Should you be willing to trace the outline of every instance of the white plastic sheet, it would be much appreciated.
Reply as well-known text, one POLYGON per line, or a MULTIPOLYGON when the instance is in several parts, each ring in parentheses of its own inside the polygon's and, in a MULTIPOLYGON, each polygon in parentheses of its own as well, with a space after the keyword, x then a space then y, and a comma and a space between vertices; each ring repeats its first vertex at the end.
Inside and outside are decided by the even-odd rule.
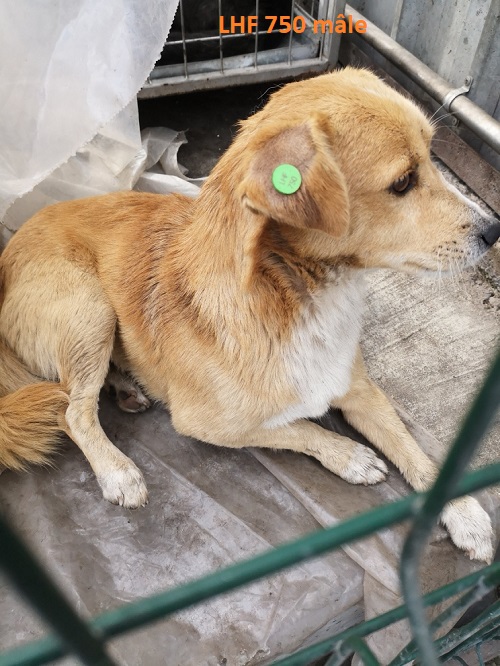
POLYGON ((98 174, 102 192, 131 186, 122 170, 140 149, 137 114, 130 105, 158 58, 174 17, 178 0, 49 0, 34 3, 29 0, 3 0, 0 7, 0 219, 4 223, 3 241, 9 237, 8 229, 15 230, 46 199, 73 198, 92 191, 98 174), (31 202, 21 206, 7 218, 4 214, 13 203, 51 175, 63 164, 67 165, 31 202), (112 143, 114 147, 114 168, 98 169, 96 164, 112 143), (78 152, 78 158, 66 164, 78 152))
POLYGON ((104 194, 113 191, 135 189, 142 191, 161 193, 177 192, 189 196, 196 196, 203 179, 191 179, 185 175, 183 167, 177 163, 177 150, 186 141, 184 133, 164 128, 150 128, 140 133, 136 101, 129 104, 111 123, 100 131, 92 141, 80 150, 64 164, 47 177, 30 192, 16 200, 7 211, 4 217, 4 240, 7 241, 11 234, 36 212, 45 206, 65 200, 104 194))

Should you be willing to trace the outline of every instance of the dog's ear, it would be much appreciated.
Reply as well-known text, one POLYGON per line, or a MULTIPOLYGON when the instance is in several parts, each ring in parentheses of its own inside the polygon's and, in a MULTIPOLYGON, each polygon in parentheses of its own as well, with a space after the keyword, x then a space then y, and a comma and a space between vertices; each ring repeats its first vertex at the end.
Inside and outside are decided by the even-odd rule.
POLYGON ((315 117, 303 124, 296 126, 258 130, 251 142, 254 154, 246 176, 239 188, 239 193, 244 204, 253 211, 280 222, 294 226, 321 230, 334 236, 339 236, 346 232, 349 222, 349 205, 346 181, 339 168, 332 153, 326 133, 322 128, 321 118, 315 117), (290 165, 299 171, 285 167, 274 172, 281 165, 290 165), (299 181, 299 188, 293 191, 299 181))

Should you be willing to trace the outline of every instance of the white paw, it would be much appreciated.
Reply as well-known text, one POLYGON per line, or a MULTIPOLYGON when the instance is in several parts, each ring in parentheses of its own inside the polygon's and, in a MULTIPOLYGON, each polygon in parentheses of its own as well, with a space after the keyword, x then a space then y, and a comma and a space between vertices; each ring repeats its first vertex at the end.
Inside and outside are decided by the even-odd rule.
POLYGON ((145 482, 141 472, 132 461, 127 460, 127 462, 97 477, 102 490, 104 498, 114 504, 117 504, 126 508, 136 508, 144 506, 148 503, 148 494, 145 482))
POLYGON ((373 485, 385 480, 388 470, 386 464, 380 459, 376 455, 371 449, 361 444, 356 444, 349 464, 342 471, 341 477, 350 483, 355 484, 373 485))
POLYGON ((444 509, 441 515, 441 522, 447 529, 452 540, 458 548, 465 551, 471 559, 482 561, 489 563, 493 560, 494 553, 493 544, 493 532, 490 517, 474 498, 467 496, 450 502, 444 509))

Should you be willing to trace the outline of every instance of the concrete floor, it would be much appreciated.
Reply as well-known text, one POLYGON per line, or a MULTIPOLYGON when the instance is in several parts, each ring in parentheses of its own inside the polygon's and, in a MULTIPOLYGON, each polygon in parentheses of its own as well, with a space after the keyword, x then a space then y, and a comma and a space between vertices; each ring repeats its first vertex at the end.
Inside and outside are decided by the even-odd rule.
MULTIPOLYGON (((450 442, 474 395, 494 354, 500 331, 500 251, 497 247, 486 262, 457 278, 436 282, 406 275, 383 271, 371 274, 363 346, 371 375, 391 396, 423 426, 443 442, 450 442)), ((164 126, 186 131, 188 144, 180 148, 179 161, 189 169, 188 175, 195 177, 207 175, 236 133, 236 122, 259 109, 273 90, 281 83, 256 85, 140 102, 141 127, 164 126)), ((498 417, 476 458, 475 464, 480 465, 500 460, 500 421, 498 417)), ((478 200, 446 167, 439 165, 449 178, 466 194, 478 200)))

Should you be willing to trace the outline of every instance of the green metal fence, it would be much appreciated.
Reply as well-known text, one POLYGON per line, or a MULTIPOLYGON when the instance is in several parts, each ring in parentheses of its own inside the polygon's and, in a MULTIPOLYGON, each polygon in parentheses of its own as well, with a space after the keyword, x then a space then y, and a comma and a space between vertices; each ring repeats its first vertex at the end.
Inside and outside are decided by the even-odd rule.
POLYGON ((465 469, 500 404, 500 356, 499 352, 432 489, 427 493, 413 495, 362 514, 333 527, 322 530, 187 584, 104 613, 87 622, 81 619, 6 522, 0 517, 0 564, 21 595, 36 609, 53 630, 54 634, 0 655, 0 666, 23 666, 45 664, 68 654, 76 655, 86 666, 113 666, 117 663, 109 656, 106 647, 107 640, 165 617, 175 612, 287 568, 307 559, 329 552, 403 520, 412 519, 413 523, 403 549, 400 574, 405 603, 401 606, 340 633, 335 636, 274 662, 272 666, 305 666, 318 658, 329 657, 325 666, 339 666, 355 652, 367 666, 380 664, 364 640, 368 636, 404 618, 409 618, 414 638, 389 665, 398 666, 414 661, 430 666, 455 659, 455 663, 466 663, 457 655, 475 646, 481 664, 480 646, 484 642, 500 638, 500 601, 495 601, 467 624, 433 642, 433 634, 454 618, 459 618, 467 608, 500 585, 500 561, 421 597, 419 590, 417 572, 422 551, 443 507, 450 499, 500 482, 500 462, 465 475, 465 469), (453 603, 429 624, 425 616, 425 608, 457 596, 453 603))

